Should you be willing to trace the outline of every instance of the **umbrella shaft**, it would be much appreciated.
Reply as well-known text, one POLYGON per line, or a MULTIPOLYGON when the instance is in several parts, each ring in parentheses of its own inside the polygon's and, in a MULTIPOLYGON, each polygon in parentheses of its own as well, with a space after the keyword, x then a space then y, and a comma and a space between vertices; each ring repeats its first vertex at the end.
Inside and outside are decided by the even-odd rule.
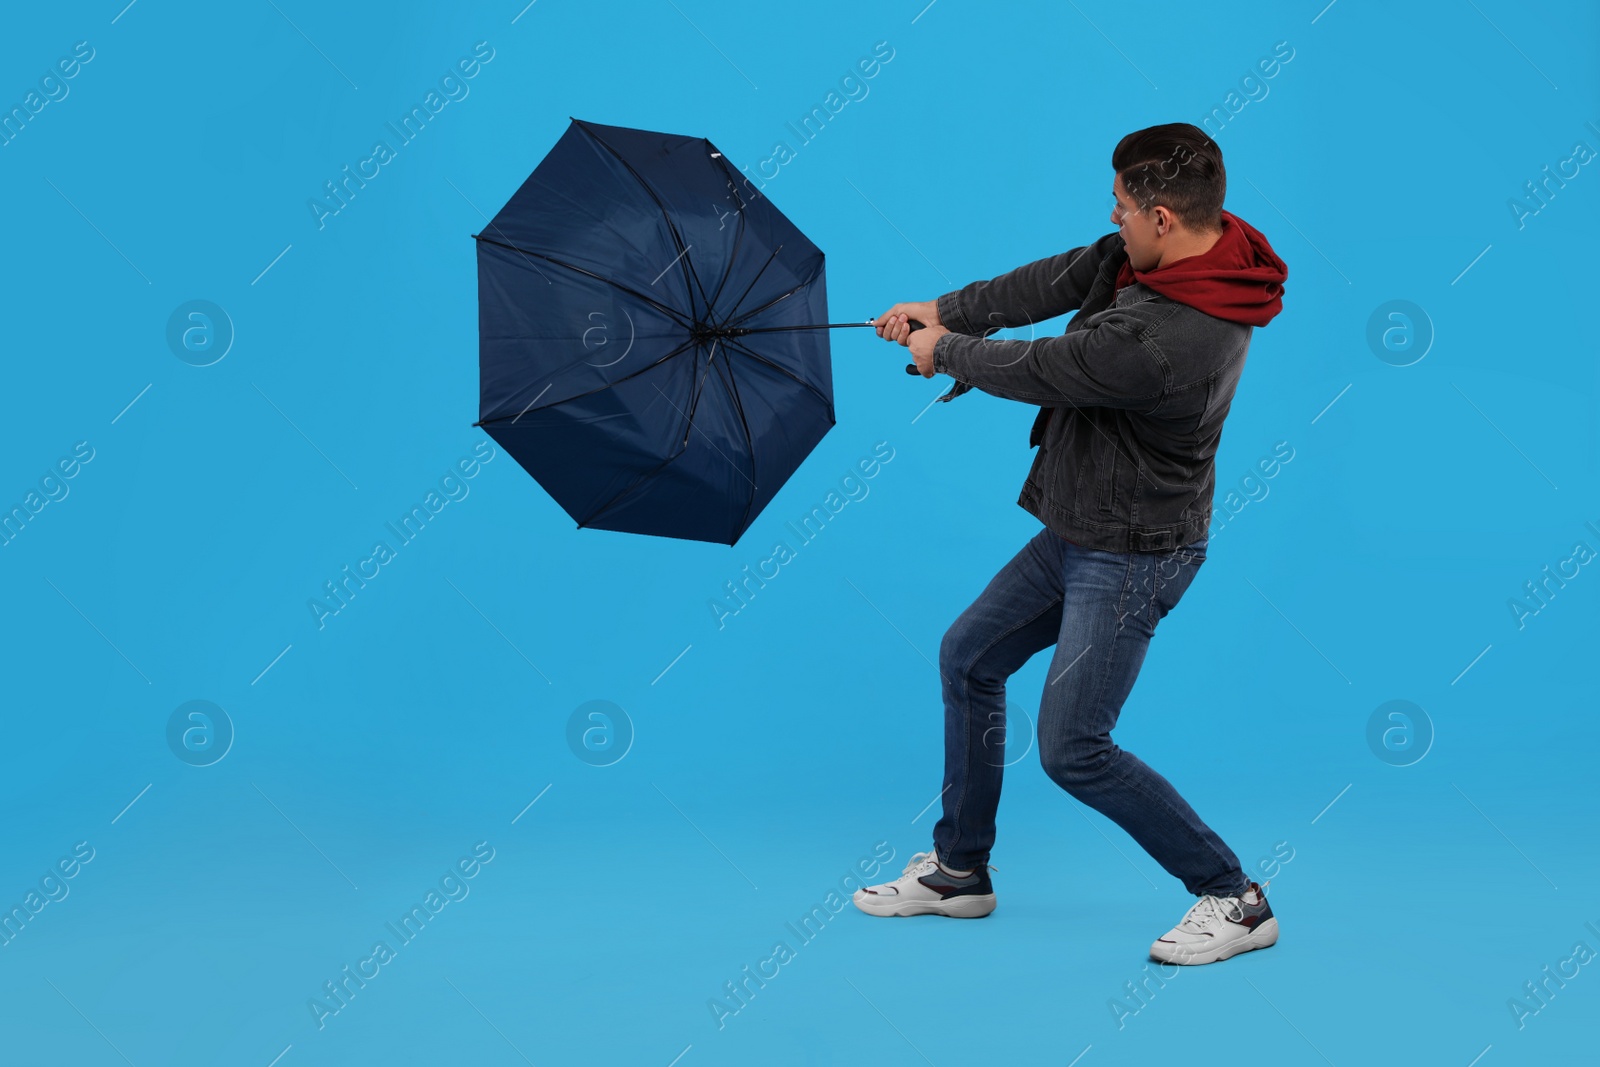
MULTIPOLYGON (((808 329, 826 329, 875 326, 875 320, 870 320, 863 322, 812 324, 758 328, 736 328, 726 331, 728 335, 737 336, 753 333, 808 329)), ((921 328, 923 324, 912 320, 912 329, 921 328)))

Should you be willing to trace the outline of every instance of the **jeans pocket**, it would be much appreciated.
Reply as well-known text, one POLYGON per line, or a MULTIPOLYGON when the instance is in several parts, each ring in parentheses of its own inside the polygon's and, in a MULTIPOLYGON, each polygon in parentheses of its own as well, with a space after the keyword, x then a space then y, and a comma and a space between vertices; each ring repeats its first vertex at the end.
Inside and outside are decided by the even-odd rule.
POLYGON ((1154 563, 1153 591, 1150 600, 1151 615, 1148 621, 1152 628, 1177 605, 1205 560, 1205 550, 1209 538, 1202 538, 1163 554, 1154 563))

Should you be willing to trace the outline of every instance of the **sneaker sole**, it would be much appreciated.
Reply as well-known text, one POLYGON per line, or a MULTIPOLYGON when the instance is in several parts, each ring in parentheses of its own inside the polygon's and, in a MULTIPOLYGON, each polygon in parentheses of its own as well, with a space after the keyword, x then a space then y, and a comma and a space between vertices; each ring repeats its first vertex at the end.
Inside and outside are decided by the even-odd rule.
POLYGON ((982 918, 992 913, 996 906, 996 896, 992 894, 982 895, 967 895, 941 900, 914 900, 872 903, 871 898, 853 897, 853 902, 858 909, 867 914, 875 916, 898 916, 937 915, 959 918, 982 918))
POLYGON ((1179 946, 1161 947, 1159 941, 1151 947, 1150 956, 1161 962, 1182 965, 1199 965, 1225 960, 1243 952, 1272 946, 1278 941, 1278 920, 1274 917, 1265 921, 1252 933, 1230 941, 1215 948, 1202 951, 1185 950, 1179 946))

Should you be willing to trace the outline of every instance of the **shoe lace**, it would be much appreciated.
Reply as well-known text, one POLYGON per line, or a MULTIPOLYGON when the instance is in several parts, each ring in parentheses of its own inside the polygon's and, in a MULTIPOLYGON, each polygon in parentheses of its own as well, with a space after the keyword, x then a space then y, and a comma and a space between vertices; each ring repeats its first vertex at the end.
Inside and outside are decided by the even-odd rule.
POLYGON ((1208 894, 1200 897, 1196 904, 1191 907, 1179 925, 1183 929, 1195 932, 1203 930, 1218 918, 1222 898, 1208 894))
MULTIPOLYGON (((1244 908, 1242 898, 1234 896, 1222 897, 1206 893, 1191 908, 1179 925, 1191 931, 1200 931, 1217 919, 1224 918, 1237 923, 1243 918, 1244 908)), ((1265 900, 1266 891, 1271 879, 1257 885, 1258 899, 1265 900)))
MULTIPOLYGON (((1244 907, 1242 898, 1234 896, 1221 897, 1208 894, 1202 896, 1186 915, 1180 926, 1193 931, 1200 931, 1217 919, 1224 918, 1237 923, 1243 919, 1244 907)), ((1256 886, 1259 900, 1264 900, 1266 896, 1266 889, 1271 879, 1256 886)))

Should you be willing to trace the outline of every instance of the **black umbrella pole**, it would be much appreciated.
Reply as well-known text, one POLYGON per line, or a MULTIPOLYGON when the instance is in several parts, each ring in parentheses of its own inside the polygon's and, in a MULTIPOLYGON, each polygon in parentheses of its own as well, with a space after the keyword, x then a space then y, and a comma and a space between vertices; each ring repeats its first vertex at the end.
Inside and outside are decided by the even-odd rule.
MULTIPOLYGON (((826 324, 814 324, 761 328, 744 328, 737 331, 740 334, 807 329, 827 329, 876 326, 876 319, 861 322, 826 324)), ((911 318, 908 322, 912 331, 924 328, 924 323, 911 318)), ((917 375, 921 373, 914 363, 907 363, 906 368, 908 374, 917 375)))

